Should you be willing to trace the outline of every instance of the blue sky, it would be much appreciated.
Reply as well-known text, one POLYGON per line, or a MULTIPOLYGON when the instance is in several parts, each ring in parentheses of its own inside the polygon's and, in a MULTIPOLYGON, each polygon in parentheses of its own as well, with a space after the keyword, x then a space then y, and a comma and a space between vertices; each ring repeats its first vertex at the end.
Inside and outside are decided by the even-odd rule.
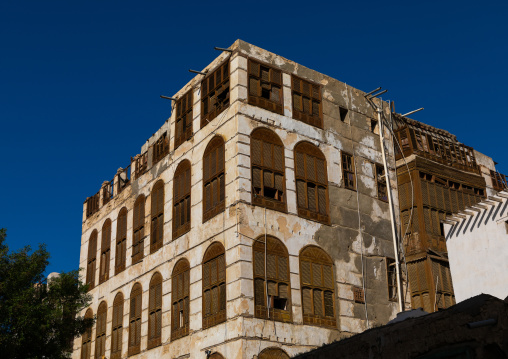
POLYGON ((213 46, 227 47, 239 38, 333 77, 365 91, 381 86, 389 90, 383 99, 395 101, 396 110, 401 114, 420 107, 426 108, 412 118, 455 133, 460 141, 494 158, 500 172, 508 174, 506 138, 506 97, 508 41, 508 2, 439 1, 411 2, 406 1, 252 2, 235 2, 107 1, 2 1, 0 7, 0 149, 2 156, 0 175, 0 226, 8 229, 8 243, 12 249, 45 242, 52 256, 48 271, 67 271, 78 267, 83 200, 98 191, 103 181, 112 179, 118 167, 125 167, 147 139, 159 128, 170 115, 170 102, 159 98, 161 94, 172 95, 193 77, 187 69, 202 69, 219 54, 213 46))

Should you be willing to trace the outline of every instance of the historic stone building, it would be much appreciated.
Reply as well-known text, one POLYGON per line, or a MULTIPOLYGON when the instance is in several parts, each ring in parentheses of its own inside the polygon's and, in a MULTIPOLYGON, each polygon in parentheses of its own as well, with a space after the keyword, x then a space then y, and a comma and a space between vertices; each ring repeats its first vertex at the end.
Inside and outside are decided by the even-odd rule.
MULTIPOLYGON (((143 146, 128 168, 119 170, 112 181, 104 182, 100 191, 84 202, 80 265, 85 270, 93 302, 86 315, 97 315, 97 322, 93 329, 74 342, 73 358, 228 358, 281 358, 297 354, 389 321, 397 314, 393 247, 387 198, 387 186, 383 176, 380 139, 376 113, 362 92, 334 79, 239 40, 174 95, 172 115, 143 146)), ((389 169, 392 186, 397 189, 392 137, 386 130, 389 169)), ((389 106, 377 99, 371 99, 389 117, 389 106)), ((397 194, 394 190, 394 208, 399 212, 397 194)))

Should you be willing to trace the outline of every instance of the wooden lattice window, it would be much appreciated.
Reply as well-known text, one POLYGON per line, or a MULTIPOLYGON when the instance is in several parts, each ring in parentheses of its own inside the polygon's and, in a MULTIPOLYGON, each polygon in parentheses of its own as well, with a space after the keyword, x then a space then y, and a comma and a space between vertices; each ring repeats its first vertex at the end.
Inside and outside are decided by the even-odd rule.
POLYGON ((282 72, 269 66, 260 63, 249 58, 248 64, 249 84, 249 90, 248 103, 260 107, 279 114, 283 114, 282 89, 282 72))
POLYGON ((455 299, 453 291, 452 279, 448 262, 431 259, 432 269, 431 273, 433 278, 433 289, 437 289, 435 301, 437 307, 436 310, 444 309, 449 307, 455 304, 455 299))
POLYGON ((225 152, 224 140, 219 136, 215 136, 210 142, 205 150, 203 158, 203 192, 204 196, 203 203, 203 223, 219 213, 224 211, 225 207, 225 165, 224 150, 225 152))
POLYGON ((352 288, 353 298, 355 302, 356 303, 360 303, 364 304, 365 302, 365 293, 363 288, 361 287, 353 286, 352 288))
POLYGON ((118 293, 115 297, 113 304, 112 332, 111 335, 111 359, 120 359, 122 351, 122 344, 123 322, 123 316, 124 298, 122 293, 118 293))
POLYGON ((151 230, 150 237, 151 235, 150 246, 150 253, 153 253, 162 247, 163 243, 163 236, 164 232, 163 228, 164 222, 164 182, 160 179, 154 186, 152 190, 151 197, 151 230))
POLYGON ((225 62, 203 80, 201 84, 201 128, 202 128, 211 121, 226 108, 229 106, 230 99, 229 70, 229 58, 225 62))
POLYGON ((184 336, 188 335, 189 331, 189 284, 190 280, 189 276, 190 272, 190 267, 189 262, 185 259, 180 259, 175 266, 172 275, 172 323, 171 340, 175 340, 184 336))
POLYGON ((303 321, 306 324, 325 326, 332 327, 336 327, 334 297, 335 299, 335 288, 333 270, 333 262, 327 253, 318 247, 314 246, 307 246, 300 252, 300 274, 302 293, 303 321))
POLYGON ((98 192, 98 193, 91 197, 87 198, 86 203, 86 217, 88 218, 99 210, 100 192, 98 192))
POLYGON ((144 235, 145 213, 145 199, 144 195, 139 195, 134 205, 133 222, 133 233, 132 256, 132 265, 142 260, 144 256, 144 235))
POLYGON ((290 358, 288 354, 283 350, 279 348, 266 348, 258 355, 258 359, 288 359, 290 358))
POLYGON ((95 358, 102 358, 105 354, 105 350, 106 334, 107 312, 107 304, 103 300, 98 308, 96 326, 95 354, 95 358))
POLYGON ((121 272, 125 269, 126 264, 127 234, 127 216, 128 212, 125 207, 120 210, 117 220, 116 244, 115 261, 115 275, 121 272))
POLYGON ((93 289, 95 285, 96 258, 97 246, 97 236, 98 238, 97 230, 94 230, 91 235, 89 239, 88 249, 87 266, 86 282, 89 286, 89 290, 93 289))
MULTIPOLYGON (((91 355, 91 351, 92 331, 92 327, 89 327, 82 335, 81 357, 81 359, 90 359, 91 355)), ((93 317, 93 313, 91 309, 88 309, 85 314, 84 318, 87 319, 92 319, 93 317)))
POLYGON ((187 160, 183 160, 178 166, 175 172, 174 178, 173 195, 173 239, 177 238, 190 230, 191 226, 191 163, 187 160))
POLYGON ((193 90, 191 89, 179 99, 177 100, 176 105, 177 115, 176 113, 175 136, 175 150, 181 144, 187 140, 192 136, 192 128, 193 90))
POLYGON ((111 220, 107 219, 103 225, 101 235, 102 235, 101 242, 101 257, 100 262, 99 281, 99 285, 109 279, 110 257, 111 230, 111 220))
POLYGON ((386 258, 387 275, 388 289, 388 297, 390 301, 397 301, 397 285, 396 268, 396 264, 395 260, 390 258, 386 258))
POLYGON ((388 202, 388 194, 387 189, 386 178, 384 168, 385 167, 379 164, 375 164, 376 177, 377 189, 377 198, 383 201, 388 202))
POLYGON ((225 250, 221 243, 215 242, 207 250, 204 256, 203 263, 203 328, 205 329, 215 325, 226 321, 226 283, 225 260, 225 250))
POLYGON ((292 75, 292 88, 293 110, 293 117, 298 120, 319 128, 323 128, 322 113, 322 109, 321 105, 322 101, 321 96, 321 85, 313 84, 307 81, 292 75))
POLYGON ((148 152, 145 152, 145 153, 138 155, 133 159, 132 157, 131 160, 131 167, 133 162, 134 162, 134 179, 137 179, 143 175, 148 169, 148 152))
POLYGON ((153 276, 150 282, 149 293, 149 308, 148 331, 148 349, 161 345, 162 316, 162 278, 161 274, 157 272, 153 276))
POLYGON ((287 250, 283 243, 278 239, 268 235, 265 247, 265 237, 261 236, 255 241, 253 247, 255 310, 255 317, 259 318, 276 320, 286 322, 292 322, 291 305, 291 296, 289 270, 289 259, 287 250), (265 280, 265 257, 266 259, 266 275, 267 283, 265 280))
POLYGON ((273 132, 265 128, 258 128, 251 133, 251 155, 252 177, 252 202, 257 205, 286 212, 285 185, 285 171, 284 148, 283 144, 279 137, 273 132))
POLYGON ((142 288, 140 284, 136 283, 131 291, 130 300, 129 327, 129 333, 128 356, 136 354, 140 352, 141 332, 141 328, 142 320, 141 322, 142 310, 142 288))
POLYGON ((347 153, 343 152, 341 153, 342 161, 342 168, 344 184, 345 188, 356 190, 355 175, 355 167, 354 160, 353 156, 347 153))
POLYGON ((164 132, 154 144, 153 146, 152 165, 154 165, 166 156, 169 152, 169 141, 167 136, 167 132, 164 132))
POLYGON ((298 212, 299 215, 306 218, 319 221, 328 224, 330 220, 328 210, 328 185, 326 159, 322 152, 315 146, 308 142, 301 142, 295 148, 295 165, 297 194, 298 212))

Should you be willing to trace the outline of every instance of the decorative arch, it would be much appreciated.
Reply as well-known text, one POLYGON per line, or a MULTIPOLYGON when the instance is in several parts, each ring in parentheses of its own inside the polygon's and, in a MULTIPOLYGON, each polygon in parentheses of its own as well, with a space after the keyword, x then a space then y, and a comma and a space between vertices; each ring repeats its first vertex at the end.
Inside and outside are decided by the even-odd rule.
POLYGON ((86 282, 89 286, 89 290, 93 289, 95 285, 95 276, 96 264, 97 240, 98 234, 97 230, 93 230, 92 234, 90 236, 88 246, 87 267, 86 282))
MULTIPOLYGON (((92 331, 92 327, 91 327, 85 331, 82 335, 82 336, 81 359, 90 359, 91 355, 91 347, 92 331)), ((92 319, 93 317, 93 312, 91 308, 89 308, 86 312, 84 318, 87 319, 92 319)))
POLYGON ((326 158, 319 148, 311 143, 305 141, 297 144, 294 149, 295 159, 295 170, 297 197, 298 211, 299 216, 309 219, 318 221, 326 224, 330 224, 328 196, 328 183, 326 158))
POLYGON ((191 164, 189 160, 183 160, 176 169, 173 184, 173 239, 177 238, 190 230, 191 226, 191 164))
POLYGON ((172 323, 171 340, 175 340, 189 334, 189 290, 190 280, 189 276, 190 272, 190 266, 188 260, 182 257, 176 264, 173 270, 172 277, 172 323))
POLYGON ((139 262, 144 256, 144 237, 145 215, 145 195, 139 195, 135 202, 134 206, 133 221, 133 233, 132 256, 132 264, 139 262))
POLYGON ((286 202, 285 179, 285 169, 284 146, 278 135, 267 128, 261 127, 254 130, 251 134, 251 157, 252 179, 252 203, 264 207, 281 211, 287 211, 286 202))
POLYGON ((110 258, 111 234, 111 221, 108 217, 104 223, 102 228, 101 235, 101 256, 100 263, 99 280, 99 284, 103 283, 109 279, 110 258))
POLYGON ((158 180, 153 187, 151 194, 151 230, 150 234, 151 238, 150 243, 150 253, 153 253, 162 247, 163 243, 163 239, 164 211, 164 204, 165 200, 164 191, 164 184, 163 180, 158 180))
POLYGON ((125 270, 126 262, 127 235, 127 219, 128 211, 126 207, 123 207, 120 211, 117 220, 116 244, 115 261, 115 275, 125 270))
POLYGON ((163 280, 162 275, 157 271, 152 277, 149 286, 149 308, 148 331, 148 349, 161 345, 162 314, 162 284, 163 280))
POLYGON ((95 358, 102 358, 105 354, 105 348, 106 334, 107 312, 107 305, 105 301, 102 301, 98 308, 97 314, 96 329, 95 352, 95 358))
POLYGON ((224 359, 224 358, 220 353, 216 352, 215 352, 209 356, 208 359, 224 359))
POLYGON ((123 319, 124 296, 122 292, 119 292, 115 297, 113 304, 112 332, 111 335, 111 359, 117 359, 121 358, 122 348, 123 319))
POLYGON ((333 272, 333 262, 329 255, 322 249, 314 245, 310 245, 303 248, 300 253, 300 276, 302 292, 302 297, 303 319, 304 324, 317 325, 331 327, 336 327, 335 310, 335 284, 333 272))
POLYGON ((283 350, 279 348, 273 347, 269 348, 266 348, 258 355, 258 359, 288 359, 290 358, 288 354, 283 350))
POLYGON ((265 244, 265 236, 261 236, 256 239, 253 245, 254 290, 255 298, 255 314, 256 318, 271 319, 286 322, 292 322, 290 279, 289 262, 289 257, 288 252, 284 244, 278 238, 271 236, 266 236, 266 247, 265 244), (267 280, 267 284, 265 281, 265 276, 267 280), (265 266, 266 268, 266 276, 265 275, 265 266), (266 306, 269 301, 270 305, 266 306))
POLYGON ((203 282, 202 286, 203 290, 203 328, 205 329, 226 321, 226 281, 225 258, 225 250, 223 245, 219 242, 213 242, 208 248, 205 253, 203 260, 203 282))
POLYGON ((135 283, 131 291, 130 298, 129 328, 129 339, 128 356, 138 354, 140 350, 142 314, 142 287, 140 283, 135 283))
POLYGON ((217 135, 208 143, 203 156, 203 223, 210 219, 219 213, 224 211, 225 207, 225 144, 224 140, 221 136, 217 135))

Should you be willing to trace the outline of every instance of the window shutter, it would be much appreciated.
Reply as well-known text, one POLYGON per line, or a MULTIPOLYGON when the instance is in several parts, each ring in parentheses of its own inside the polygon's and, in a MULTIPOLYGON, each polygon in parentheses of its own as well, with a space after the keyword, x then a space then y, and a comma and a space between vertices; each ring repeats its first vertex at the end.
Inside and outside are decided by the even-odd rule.
POLYGON ((333 292, 327 291, 325 291, 324 294, 324 304, 325 316, 332 317, 334 316, 333 303, 333 292))
POLYGON ((312 305, 312 298, 311 289, 307 288, 303 288, 302 291, 303 314, 313 314, 312 305))
POLYGON ((319 316, 323 316, 324 313, 323 308, 323 304, 322 291, 318 289, 314 289, 313 292, 313 299, 314 311, 315 315, 319 316))
POLYGON ((264 253, 262 252, 255 251, 254 254, 255 258, 254 256, 255 266, 254 264, 255 275, 260 276, 264 276, 264 253))
POLYGON ((288 259, 283 257, 278 257, 278 279, 285 281, 289 281, 288 266, 288 259))
POLYGON ((306 261, 301 261, 301 272, 302 270, 301 277, 302 283, 308 285, 312 284, 311 273, 311 263, 310 263, 306 261))
POLYGON ((277 271, 276 256, 272 254, 267 254, 267 277, 276 279, 277 277, 277 271))

